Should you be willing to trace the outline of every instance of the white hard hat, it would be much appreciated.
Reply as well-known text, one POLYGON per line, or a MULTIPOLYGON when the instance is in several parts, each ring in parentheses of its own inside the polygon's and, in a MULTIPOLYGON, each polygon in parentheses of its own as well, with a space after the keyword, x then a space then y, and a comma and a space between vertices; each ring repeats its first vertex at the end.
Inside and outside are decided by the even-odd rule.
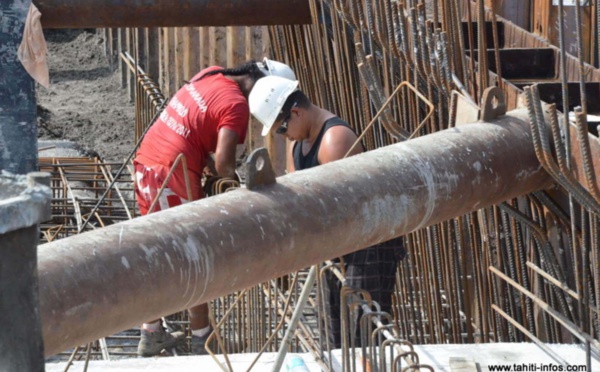
POLYGON ((258 80, 255 84, 249 96, 248 100, 251 114, 263 124, 262 136, 266 136, 269 132, 290 94, 297 90, 298 85, 298 81, 284 78, 277 76, 268 76, 258 80))
POLYGON ((291 80, 297 80, 296 76, 294 72, 287 64, 280 62, 264 58, 263 62, 257 62, 257 65, 262 72, 267 76, 277 76, 291 80))

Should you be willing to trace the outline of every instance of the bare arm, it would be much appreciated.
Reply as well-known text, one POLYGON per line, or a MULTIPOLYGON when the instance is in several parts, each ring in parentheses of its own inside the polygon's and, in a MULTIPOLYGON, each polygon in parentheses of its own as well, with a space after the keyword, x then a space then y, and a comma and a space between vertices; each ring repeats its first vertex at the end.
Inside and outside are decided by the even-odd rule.
POLYGON ((289 173, 294 172, 295 170, 293 155, 293 150, 294 146, 296 143, 296 141, 287 141, 287 145, 286 154, 287 152, 286 161, 286 171, 289 173))
POLYGON ((215 154, 215 167, 218 175, 222 177, 235 178, 235 164, 236 146, 238 142, 239 136, 236 132, 223 127, 218 134, 218 139, 215 154))
MULTIPOLYGON (((335 126, 326 131, 321 143, 318 155, 319 163, 322 164, 342 159, 358 138, 352 130, 344 126, 335 126)), ((362 145, 358 144, 349 156, 364 152, 363 151, 362 145)))

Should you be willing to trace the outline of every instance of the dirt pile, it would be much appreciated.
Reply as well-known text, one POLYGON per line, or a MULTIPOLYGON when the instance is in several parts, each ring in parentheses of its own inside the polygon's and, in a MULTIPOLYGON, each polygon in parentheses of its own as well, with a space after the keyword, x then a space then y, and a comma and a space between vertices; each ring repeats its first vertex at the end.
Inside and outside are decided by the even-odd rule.
POLYGON ((97 154, 105 161, 123 161, 133 147, 134 107, 125 90, 121 88, 119 71, 112 71, 103 51, 103 34, 99 31, 87 30, 45 30, 45 35, 48 46, 48 62, 51 86, 49 90, 37 85, 38 138, 45 140, 67 139, 76 142, 88 153, 97 154))

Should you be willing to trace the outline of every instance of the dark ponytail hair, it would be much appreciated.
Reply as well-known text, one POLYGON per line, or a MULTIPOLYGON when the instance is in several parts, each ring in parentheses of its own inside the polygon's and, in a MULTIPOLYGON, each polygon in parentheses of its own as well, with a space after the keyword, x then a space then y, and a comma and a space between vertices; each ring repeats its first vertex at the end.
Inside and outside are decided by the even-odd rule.
POLYGON ((191 82, 195 82, 200 80, 208 76, 212 76, 218 74, 233 76, 238 76, 247 75, 256 82, 259 78, 265 77, 264 73, 260 70, 258 66, 256 61, 251 60, 242 65, 235 68, 229 68, 211 71, 204 74, 191 82))

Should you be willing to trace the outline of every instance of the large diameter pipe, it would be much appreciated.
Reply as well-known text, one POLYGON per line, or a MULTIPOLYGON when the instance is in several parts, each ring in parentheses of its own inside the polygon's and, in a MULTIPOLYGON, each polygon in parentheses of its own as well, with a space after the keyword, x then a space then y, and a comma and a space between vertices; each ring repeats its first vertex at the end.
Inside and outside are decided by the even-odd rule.
POLYGON ((306 24, 311 23, 311 18, 308 0, 120 0, 32 0, 42 14, 41 20, 43 28, 103 28, 136 27, 176 27, 199 26, 244 26, 267 25, 306 24))
POLYGON ((552 181, 536 158, 524 112, 514 113, 493 123, 464 125, 311 169, 280 177, 275 184, 262 187, 258 191, 238 190, 54 242, 39 247, 40 297, 46 354, 50 355, 215 298, 424 227, 549 186, 552 181))

